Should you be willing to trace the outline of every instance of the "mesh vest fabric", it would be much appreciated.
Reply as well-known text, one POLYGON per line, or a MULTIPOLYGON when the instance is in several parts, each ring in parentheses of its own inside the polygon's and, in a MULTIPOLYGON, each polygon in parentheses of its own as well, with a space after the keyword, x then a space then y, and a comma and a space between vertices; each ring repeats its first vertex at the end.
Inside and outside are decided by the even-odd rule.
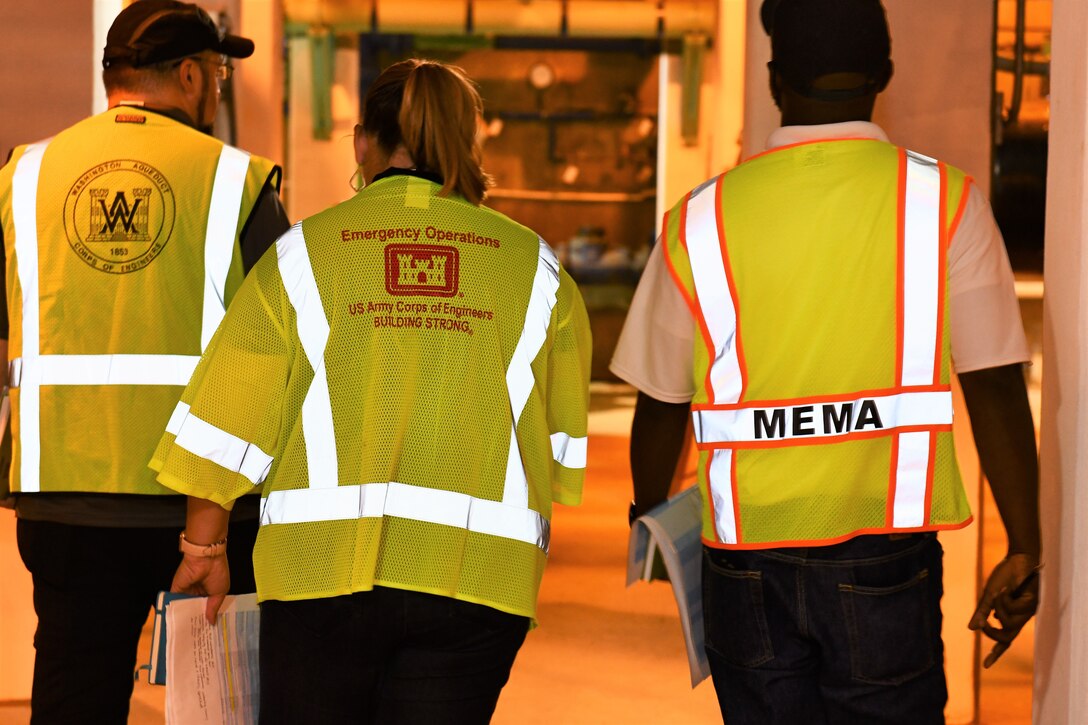
MULTIPOLYGON (((901 271, 899 229, 903 151, 889 144, 865 139, 808 143, 763 154, 737 167, 699 193, 717 195, 714 244, 720 244, 736 313, 735 347, 743 382, 737 406, 766 400, 768 408, 797 401, 818 403, 812 415, 821 416, 819 400, 859 392, 897 390, 897 338, 902 322, 897 293, 901 271)), ((727 465, 715 471, 714 451, 705 446, 699 455, 699 479, 704 495, 703 541, 714 547, 753 548, 830 544, 862 533, 901 532, 892 522, 897 432, 890 430, 874 435, 776 445, 731 447, 727 465), (714 519, 718 508, 735 510, 736 541, 724 541, 714 519)), ((971 520, 960 478, 949 425, 933 429, 932 472, 924 521, 908 530, 959 528, 971 520)), ((666 216, 668 262, 676 282, 701 320, 688 246, 681 237, 686 198, 666 216)), ((939 270, 943 288, 934 389, 949 390, 950 362, 947 268, 939 270)), ((950 239, 964 195, 965 178, 961 171, 940 164, 946 196, 941 202, 946 239, 950 239)), ((695 343, 696 410, 709 400, 711 357, 705 325, 695 343)))
MULTIPOLYGON (((49 141, 42 158, 37 191, 39 350, 24 351, 23 300, 17 230, 13 220, 13 174, 27 147, 18 147, 0 174, 0 212, 8 261, 6 283, 11 329, 8 358, 19 359, 27 352, 44 356, 200 355, 205 275, 205 247, 212 185, 224 144, 164 116, 122 106, 80 122, 49 141)), ((157 483, 146 465, 182 390, 182 385, 41 385, 40 390, 40 491, 174 494, 157 483)), ((252 155, 246 172, 223 299, 228 304, 243 278, 238 236, 275 165, 252 155)), ((14 457, 12 472, 13 491, 32 490, 21 486, 21 390, 12 387, 14 457)))
MULTIPOLYGON (((254 555, 259 598, 289 600, 329 597, 386 586, 440 594, 532 617, 547 547, 430 520, 422 512, 361 513, 360 497, 398 493, 458 501, 502 502, 510 478, 512 426, 528 486, 524 508, 547 523, 554 503, 579 503, 585 462, 557 460, 552 436, 586 437, 590 340, 585 308, 573 280, 559 268, 555 304, 540 325, 540 350, 519 361, 542 245, 535 233, 490 210, 437 194, 439 185, 408 175, 376 181, 352 199, 302 222, 301 232, 319 301, 320 319, 308 318, 316 302, 299 300, 285 238, 255 266, 181 398, 189 416, 210 425, 222 439, 236 439, 266 454, 271 461, 263 491, 266 504, 254 555), (346 494, 348 504, 316 520, 300 521, 298 511, 284 506, 284 520, 269 515, 275 501, 292 500, 317 500, 346 494), (334 446, 315 461, 319 422, 316 391, 326 384, 334 446), (522 363, 532 387, 515 422, 508 377, 522 363), (316 371, 311 359, 314 330, 327 324, 327 340, 316 371)), ((227 505, 254 486, 254 473, 186 448, 182 431, 164 435, 152 464, 164 485, 227 505)))

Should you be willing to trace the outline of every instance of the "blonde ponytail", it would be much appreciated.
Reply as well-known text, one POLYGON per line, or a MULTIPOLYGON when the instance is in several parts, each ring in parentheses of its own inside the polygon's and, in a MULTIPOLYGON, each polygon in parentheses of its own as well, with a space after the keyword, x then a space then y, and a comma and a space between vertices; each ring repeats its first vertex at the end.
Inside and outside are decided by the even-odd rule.
POLYGON ((439 174, 444 181, 440 196, 455 192, 476 206, 482 202, 492 179, 482 170, 482 154, 477 138, 482 102, 476 88, 460 68, 426 60, 412 59, 395 64, 382 73, 368 92, 364 110, 364 132, 375 134, 384 152, 391 153, 402 143, 418 169, 439 174))

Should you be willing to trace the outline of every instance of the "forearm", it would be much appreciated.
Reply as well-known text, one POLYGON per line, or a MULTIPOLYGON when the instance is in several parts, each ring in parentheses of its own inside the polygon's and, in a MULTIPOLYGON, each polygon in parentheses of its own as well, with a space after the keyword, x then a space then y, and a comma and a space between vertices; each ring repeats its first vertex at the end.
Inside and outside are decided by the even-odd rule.
POLYGON ((187 540, 196 544, 209 544, 221 541, 226 538, 229 522, 230 512, 212 501, 195 497, 188 496, 187 515, 185 534, 187 540))
POLYGON ((1041 550, 1038 495, 1038 465, 1033 422, 1021 365, 1015 364, 966 373, 959 376, 970 418, 981 466, 987 478, 1008 536, 1008 554, 1022 553, 1038 558, 1041 550))
POLYGON ((662 402, 639 391, 632 426, 630 456, 636 515, 641 515, 666 499, 672 482, 683 447, 690 411, 690 403, 677 404, 662 402))

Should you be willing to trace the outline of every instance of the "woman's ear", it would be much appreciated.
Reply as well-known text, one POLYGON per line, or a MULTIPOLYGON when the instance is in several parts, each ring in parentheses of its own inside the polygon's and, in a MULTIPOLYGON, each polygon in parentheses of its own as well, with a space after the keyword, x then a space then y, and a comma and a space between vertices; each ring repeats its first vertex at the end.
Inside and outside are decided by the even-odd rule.
POLYGON ((361 124, 356 124, 354 134, 354 142, 355 158, 358 165, 362 165, 365 157, 369 150, 369 143, 361 124))

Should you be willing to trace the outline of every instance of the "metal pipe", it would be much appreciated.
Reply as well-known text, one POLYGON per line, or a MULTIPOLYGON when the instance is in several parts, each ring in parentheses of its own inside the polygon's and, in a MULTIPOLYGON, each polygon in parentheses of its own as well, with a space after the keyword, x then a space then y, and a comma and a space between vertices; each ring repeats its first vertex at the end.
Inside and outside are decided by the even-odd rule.
POLYGON ((1025 66, 1026 6, 1027 0, 1016 0, 1016 22, 1015 31, 1013 92, 1008 115, 1008 123, 1013 125, 1017 122, 1022 103, 1025 66))

